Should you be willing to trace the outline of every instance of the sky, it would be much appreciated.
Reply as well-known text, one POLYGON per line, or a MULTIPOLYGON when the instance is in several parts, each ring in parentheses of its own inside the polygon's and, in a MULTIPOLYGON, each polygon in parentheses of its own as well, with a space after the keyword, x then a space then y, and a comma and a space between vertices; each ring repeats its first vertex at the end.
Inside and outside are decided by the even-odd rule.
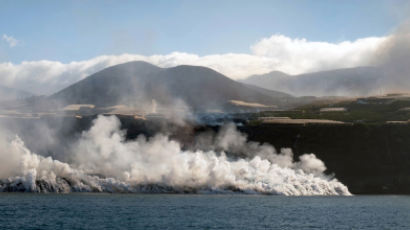
POLYGON ((251 44, 262 38, 277 34, 282 34, 292 38, 303 38, 314 41, 338 42, 372 36, 383 36, 391 32, 404 17, 399 13, 406 1, 391 0, 387 1, 379 0, 311 1, 302 0, 298 1, 220 1, 216 0, 194 1, 106 1, 62 1, 0 0, 0 33, 14 38, 19 42, 11 48, 3 38, 1 61, 19 62, 45 59, 66 62, 86 59, 105 54, 135 53, 144 55, 165 54, 177 51, 201 55, 227 53, 247 53, 251 44))
POLYGON ((288 1, 284 0, 252 1, 233 0, 175 1, 122 1, 106 0, 94 1, 0 0, 0 85, 13 87, 22 82, 30 82, 36 93, 49 93, 86 76, 107 66, 133 60, 144 60, 163 67, 185 64, 201 65, 210 67, 234 79, 239 79, 254 74, 259 74, 277 70, 293 74, 337 68, 365 65, 369 55, 407 18, 410 0, 356 0, 332 1, 310 0, 288 1), (44 85, 36 88, 35 83, 44 85), (56 85, 48 87, 53 81, 56 85))

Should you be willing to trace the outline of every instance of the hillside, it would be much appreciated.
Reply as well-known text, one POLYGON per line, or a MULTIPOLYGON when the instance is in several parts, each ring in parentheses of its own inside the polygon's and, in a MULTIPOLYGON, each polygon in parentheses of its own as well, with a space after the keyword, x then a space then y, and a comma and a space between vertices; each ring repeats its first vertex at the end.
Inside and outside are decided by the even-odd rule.
POLYGON ((319 101, 301 106, 287 111, 267 111, 259 113, 256 117, 287 117, 293 119, 322 119, 338 121, 353 124, 409 124, 410 120, 410 94, 389 94, 382 96, 363 97, 355 98, 338 98, 319 101))
POLYGON ((137 61, 118 65, 107 68, 92 75, 50 96, 50 99, 60 101, 63 105, 72 104, 93 104, 99 107, 103 107, 123 104, 138 107, 151 106, 153 99, 160 106, 168 106, 185 104, 192 109, 197 110, 220 110, 231 109, 234 105, 230 101, 242 101, 246 103, 257 103, 272 108, 288 106, 292 101, 292 96, 288 94, 248 85, 234 81, 223 75, 209 68, 194 66, 180 66, 169 68, 162 68, 143 62, 137 61))
POLYGON ((381 69, 374 67, 358 67, 354 68, 349 68, 324 71, 295 75, 290 75, 276 71, 261 75, 253 75, 241 81, 243 82, 268 89, 275 90, 281 89, 284 92, 299 96, 305 95, 322 96, 367 96, 373 94, 379 94, 383 89, 383 81, 385 74, 381 69))

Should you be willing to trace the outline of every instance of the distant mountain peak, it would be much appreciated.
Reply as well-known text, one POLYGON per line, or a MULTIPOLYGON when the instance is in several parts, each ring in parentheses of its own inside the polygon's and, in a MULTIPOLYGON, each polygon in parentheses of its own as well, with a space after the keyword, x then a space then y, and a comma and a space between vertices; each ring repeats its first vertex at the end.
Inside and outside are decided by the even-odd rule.
POLYGON ((98 106, 111 106, 119 104, 123 104, 135 106, 143 106, 147 104, 151 105, 153 99, 160 105, 169 105, 177 101, 183 101, 187 106, 196 110, 219 109, 225 108, 230 101, 234 100, 243 101, 247 103, 257 103, 267 105, 282 106, 284 102, 283 98, 292 96, 277 92, 254 87, 249 87, 241 83, 235 81, 210 68, 199 66, 184 65, 167 68, 161 68, 145 62, 136 61, 121 64, 104 69, 50 96, 50 99, 61 101, 64 104, 92 104, 98 106))
POLYGON ((148 62, 144 61, 136 60, 138 61, 133 61, 127 62, 112 66, 113 67, 129 66, 142 67, 150 67, 161 68, 148 62))
POLYGON ((299 96, 307 95, 322 96, 362 96, 371 94, 378 90, 382 87, 383 71, 376 67, 366 66, 360 66, 362 67, 347 68, 321 71, 296 75, 288 75, 279 71, 275 71, 261 75, 253 75, 241 81, 245 83, 273 90, 277 90, 299 96))

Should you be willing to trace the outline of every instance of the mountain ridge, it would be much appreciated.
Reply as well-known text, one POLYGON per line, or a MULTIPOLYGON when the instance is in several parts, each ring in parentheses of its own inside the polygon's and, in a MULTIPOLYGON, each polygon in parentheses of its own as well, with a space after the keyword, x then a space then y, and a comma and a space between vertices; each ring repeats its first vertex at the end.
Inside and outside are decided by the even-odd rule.
POLYGON ((97 106, 110 106, 118 104, 125 104, 135 106, 142 106, 151 105, 153 100, 163 105, 171 105, 181 101, 194 110, 224 109, 229 101, 236 100, 254 103, 260 103, 268 106, 277 107, 283 106, 293 97, 289 94, 248 85, 231 79, 216 71, 206 67, 198 66, 183 65, 167 68, 163 68, 141 61, 135 61, 109 67, 91 75, 78 82, 75 83, 50 96, 50 99, 59 101, 63 104, 94 104, 97 106))
POLYGON ((346 68, 313 72, 296 75, 290 75, 276 70, 266 74, 256 75, 252 75, 240 81, 242 82, 273 90, 280 88, 284 92, 299 96, 305 95, 322 96, 365 96, 378 93, 382 87, 385 76, 384 71, 378 67, 366 66, 359 66, 361 67, 346 68))

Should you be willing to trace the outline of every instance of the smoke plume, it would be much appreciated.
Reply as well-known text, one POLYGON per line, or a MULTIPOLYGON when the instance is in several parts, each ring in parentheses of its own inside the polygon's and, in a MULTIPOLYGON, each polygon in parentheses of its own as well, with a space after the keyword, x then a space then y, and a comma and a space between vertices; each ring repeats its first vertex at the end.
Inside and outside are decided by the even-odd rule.
POLYGON ((408 92, 410 84, 410 67, 408 63, 410 59, 410 21, 406 21, 379 47, 378 52, 374 56, 373 64, 380 66, 382 71, 385 76, 383 84, 384 88, 388 91, 404 91, 408 92))
POLYGON ((225 127, 213 138, 211 150, 203 150, 198 148, 194 150, 183 149, 179 143, 162 134, 157 135, 149 139, 143 136, 131 141, 125 141, 125 130, 120 130, 120 121, 114 116, 107 117, 99 116, 94 122, 90 129, 82 133, 81 137, 73 144, 71 153, 66 163, 31 152, 19 137, 0 136, 0 143, 3 147, 0 151, 0 191, 61 192, 85 191, 104 192, 228 192, 236 192, 293 195, 350 195, 348 188, 336 180, 323 174, 325 167, 323 163, 312 154, 302 155, 298 161, 294 163, 292 153, 288 148, 277 153, 271 145, 247 142, 245 136, 237 131, 235 127, 231 125, 225 127), (235 152, 242 148, 242 153, 235 152))

